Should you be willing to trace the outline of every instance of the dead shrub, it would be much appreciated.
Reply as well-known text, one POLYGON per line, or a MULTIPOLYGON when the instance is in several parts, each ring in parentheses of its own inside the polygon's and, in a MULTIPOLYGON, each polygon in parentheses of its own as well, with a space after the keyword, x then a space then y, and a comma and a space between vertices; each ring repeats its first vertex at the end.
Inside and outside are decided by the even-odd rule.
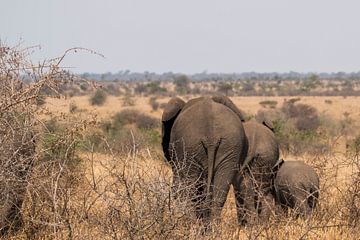
MULTIPOLYGON (((43 236, 55 235, 64 226, 70 226, 65 217, 68 213, 68 202, 59 199, 65 199, 74 187, 73 182, 71 186, 62 183, 65 172, 70 173, 74 165, 65 168, 63 162, 69 162, 74 157, 73 152, 74 143, 71 139, 77 135, 77 128, 62 132, 63 138, 51 138, 51 144, 44 150, 39 137, 43 127, 50 130, 49 133, 57 131, 55 122, 45 124, 38 120, 38 100, 46 94, 53 96, 58 96, 61 85, 77 80, 75 76, 60 68, 61 62, 69 51, 78 50, 74 49, 67 50, 64 55, 59 58, 46 61, 39 64, 32 64, 30 57, 35 48, 22 48, 21 44, 14 47, 8 47, 0 43, 0 151, 0 189, 1 193, 0 202, 0 222, 1 234, 12 234, 17 230, 17 239, 25 236, 29 239, 39 238, 38 232, 44 230, 43 236), (65 207, 60 208, 60 204, 65 207)), ((41 108, 41 114, 46 114, 45 110, 41 108)))

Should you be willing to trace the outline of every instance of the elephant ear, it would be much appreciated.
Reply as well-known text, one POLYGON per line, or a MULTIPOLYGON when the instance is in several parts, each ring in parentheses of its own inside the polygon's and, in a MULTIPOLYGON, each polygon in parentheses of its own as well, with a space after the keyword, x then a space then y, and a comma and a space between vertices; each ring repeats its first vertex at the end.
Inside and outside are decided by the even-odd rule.
POLYGON ((269 120, 268 119, 264 119, 262 122, 262 124, 269 128, 273 133, 274 131, 274 127, 273 123, 269 120))
POLYGON ((173 97, 166 105, 162 116, 162 146, 165 157, 169 162, 170 160, 170 151, 169 153, 170 136, 172 127, 178 115, 179 115, 185 104, 185 102, 181 99, 177 97, 173 97))
POLYGON ((258 113, 255 117, 256 121, 261 124, 268 128, 273 132, 274 132, 274 125, 270 119, 268 118, 264 112, 262 112, 258 113))
POLYGON ((224 105, 231 109, 240 119, 243 123, 245 120, 245 119, 244 115, 234 103, 227 97, 222 95, 217 95, 219 96, 213 96, 212 99, 213 101, 224 105))
POLYGON ((271 120, 270 120, 263 114, 259 114, 254 118, 261 124, 262 124, 268 128, 273 132, 274 132, 274 126, 271 120))

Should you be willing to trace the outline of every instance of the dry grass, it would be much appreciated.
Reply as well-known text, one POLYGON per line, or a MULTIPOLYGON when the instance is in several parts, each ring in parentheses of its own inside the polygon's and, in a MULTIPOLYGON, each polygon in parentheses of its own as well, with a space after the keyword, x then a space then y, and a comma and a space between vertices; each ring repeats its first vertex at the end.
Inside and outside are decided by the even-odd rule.
MULTIPOLYGON (((51 111, 57 113, 67 113, 69 110, 69 105, 71 101, 75 102, 80 109, 86 110, 86 114, 96 114, 102 118, 106 118, 128 107, 123 107, 121 103, 121 98, 112 96, 109 96, 106 103, 100 107, 93 107, 88 103, 89 96, 77 96, 70 99, 60 98, 51 98, 46 100, 46 106, 51 111)), ((353 117, 355 121, 359 121, 360 113, 360 107, 358 103, 360 98, 355 96, 343 97, 309 97, 305 96, 301 98, 300 102, 315 107, 320 112, 332 115, 335 119, 339 119, 343 118, 345 114, 349 113, 353 117), (324 101, 331 99, 332 103, 331 106, 324 101)), ((251 115, 255 115, 259 109, 262 109, 260 102, 269 100, 276 101, 281 105, 285 99, 289 100, 293 97, 259 97, 230 97, 233 102, 241 109, 245 112, 251 115)), ((154 111, 149 103, 150 97, 135 96, 135 106, 130 107, 153 116, 160 118, 162 113, 161 109, 154 111)), ((171 98, 167 97, 164 97, 158 96, 158 103, 165 103, 171 98)), ((195 96, 188 96, 183 99, 197 97, 195 96)))
MULTIPOLYGON (((238 228, 236 217, 235 200, 232 192, 229 193, 228 200, 222 212, 222 220, 219 226, 214 226, 212 232, 207 235, 201 235, 200 225, 186 209, 172 205, 168 209, 171 180, 171 172, 169 166, 158 157, 151 154, 152 150, 143 150, 135 155, 131 153, 125 156, 116 156, 111 154, 83 153, 86 169, 86 182, 81 188, 87 191, 87 201, 93 202, 88 219, 80 221, 74 225, 74 238, 117 238, 150 239, 154 238, 189 239, 305 239, 355 239, 360 237, 358 233, 358 226, 352 226, 349 219, 353 210, 350 205, 349 191, 353 191, 349 187, 354 181, 354 176, 359 170, 356 156, 348 157, 341 146, 341 152, 336 151, 323 155, 308 155, 294 156, 287 154, 282 154, 285 159, 302 160, 315 167, 320 176, 321 182, 321 194, 318 207, 313 218, 308 221, 290 218, 272 219, 267 224, 245 228, 238 228), (129 186, 134 190, 133 202, 134 214, 131 221, 123 216, 129 216, 123 212, 129 213, 129 207, 123 202, 130 200, 124 194, 129 186), (173 218, 174 210, 189 214, 184 221, 175 217, 175 223, 168 221, 173 218), (125 177, 130 185, 121 180, 122 173, 126 173, 125 177), (162 217, 158 218, 159 210, 162 217)), ((356 106, 357 97, 331 97, 332 105, 324 103, 330 97, 302 97, 300 102, 308 104, 317 108, 319 112, 325 112, 333 115, 335 119, 340 120, 347 109, 356 109, 353 113, 355 124, 358 124, 356 106)), ((122 107, 119 98, 110 97, 105 105, 101 107, 91 107, 88 103, 87 97, 75 97, 70 100, 75 102, 79 107, 86 110, 79 115, 84 117, 91 113, 96 113, 100 119, 106 119, 117 112, 130 107, 122 107)), ((255 114, 258 110, 262 108, 259 102, 266 100, 284 101, 284 97, 233 97, 232 100, 242 109, 251 114, 255 114)), ((136 109, 158 118, 161 116, 161 111, 152 111, 148 97, 136 97, 136 104, 130 109, 136 109)), ((52 111, 58 113, 68 111, 68 100, 48 99, 46 106, 52 111)), ((332 143, 335 149, 339 145, 343 146, 343 138, 339 138, 332 143)), ((159 103, 166 102, 169 98, 159 98, 159 103)))
MULTIPOLYGON (((321 193, 318 207, 312 218, 306 221, 289 216, 272 217, 269 222, 240 229, 237 224, 234 194, 230 192, 219 223, 213 225, 211 230, 204 235, 202 225, 194 216, 194 209, 187 199, 174 199, 172 189, 172 173, 170 167, 154 149, 145 147, 137 151, 119 153, 114 151, 106 138, 100 138, 105 149, 100 153, 94 151, 94 144, 87 137, 89 133, 99 129, 99 120, 106 120, 125 109, 133 109, 159 119, 162 111, 153 109, 147 97, 133 96, 135 106, 123 106, 122 97, 109 96, 103 106, 90 106, 89 96, 66 98, 46 98, 46 104, 39 107, 34 103, 43 87, 52 88, 55 93, 61 82, 54 81, 66 79, 70 76, 58 67, 59 59, 46 65, 51 71, 35 72, 36 80, 24 88, 20 88, 22 71, 16 72, 14 76, 8 74, 9 65, 1 65, 2 94, 0 100, 2 135, 2 143, 6 143, 4 136, 11 136, 8 126, 19 126, 20 133, 28 133, 34 130, 38 131, 36 157, 31 173, 26 180, 27 190, 21 211, 24 221, 23 227, 16 234, 4 236, 11 239, 245 239, 359 239, 360 193, 359 180, 360 164, 357 154, 345 152, 343 147, 346 136, 340 136, 329 140, 334 150, 323 154, 314 155, 304 154, 296 157, 283 152, 283 158, 304 160, 315 168, 321 178, 321 193), (4 115, 15 116, 18 109, 22 110, 30 121, 11 123, 4 115), (50 130, 43 121, 54 118, 59 125, 50 130), (69 112, 71 104, 76 106, 76 111, 69 112)), ((339 121, 349 116, 353 119, 352 128, 359 125, 360 106, 357 105, 358 97, 301 97, 300 103, 312 105, 321 113, 329 114, 339 121)), ((250 115, 256 114, 262 107, 260 103, 264 101, 276 101, 280 104, 284 101, 285 97, 233 97, 232 99, 238 107, 250 115)), ((33 65, 28 62, 17 61, 25 70, 33 65)), ((156 101, 160 104, 169 101, 168 97, 159 96, 156 101)), ((13 55, 9 62, 20 60, 18 55, 13 55)), ((136 138, 129 141, 136 147, 136 138)), ((4 151, 9 149, 4 145, 0 150, 4 151)), ((3 167, 6 171, 10 172, 9 168, 3 167)), ((6 176, 2 181, 9 181, 6 176)), ((183 98, 195 97, 190 95, 183 98)))
MULTIPOLYGON (((172 173, 168 165, 156 157, 151 155, 149 151, 145 150, 135 155, 122 156, 85 152, 81 155, 86 167, 84 180, 77 188, 71 188, 73 193, 68 201, 69 221, 70 227, 66 227, 66 223, 61 223, 55 232, 50 228, 46 228, 36 234, 37 238, 47 237, 61 239, 70 237, 74 239, 150 239, 156 238, 185 239, 317 239, 355 239, 359 238, 358 226, 353 227, 349 223, 349 219, 351 207, 348 200, 344 198, 348 192, 348 187, 352 180, 351 173, 358 171, 356 163, 352 163, 336 156, 317 156, 306 161, 315 166, 321 177, 321 195, 318 207, 313 217, 307 221, 300 219, 288 218, 272 219, 268 222, 260 225, 244 228, 238 228, 237 224, 234 197, 231 191, 223 211, 220 225, 214 225, 210 233, 203 235, 201 231, 201 225, 194 217, 192 208, 185 202, 175 202, 171 195, 171 185, 172 173)), ((16 238, 26 238, 25 233, 19 233, 16 238)))

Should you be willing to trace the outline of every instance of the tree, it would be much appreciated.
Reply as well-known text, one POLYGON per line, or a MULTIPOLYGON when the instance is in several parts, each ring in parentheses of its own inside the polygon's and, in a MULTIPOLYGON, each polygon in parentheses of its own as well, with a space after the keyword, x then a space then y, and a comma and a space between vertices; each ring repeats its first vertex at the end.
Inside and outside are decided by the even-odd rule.
POLYGON ((175 78, 174 82, 175 86, 175 90, 180 94, 185 94, 189 93, 190 87, 189 89, 189 84, 190 80, 189 80, 188 76, 184 75, 181 75, 176 77, 175 78))
POLYGON ((220 83, 218 87, 218 91, 227 96, 229 95, 229 94, 233 89, 232 85, 229 83, 224 82, 220 83))

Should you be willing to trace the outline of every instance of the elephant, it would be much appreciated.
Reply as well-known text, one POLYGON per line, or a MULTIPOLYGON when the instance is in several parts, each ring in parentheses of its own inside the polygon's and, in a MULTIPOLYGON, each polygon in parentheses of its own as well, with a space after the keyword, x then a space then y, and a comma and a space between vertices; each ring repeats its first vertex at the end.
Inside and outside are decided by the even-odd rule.
POLYGON ((242 117, 241 113, 228 97, 222 96, 216 96, 212 97, 201 97, 189 100, 187 103, 177 97, 172 98, 167 104, 162 115, 162 145, 165 158, 170 163, 173 173, 173 186, 174 192, 179 192, 179 198, 190 197, 191 201, 195 206, 195 212, 197 217, 202 220, 205 226, 209 226, 213 220, 217 221, 223 206, 226 200, 229 189, 240 166, 245 159, 248 148, 248 144, 242 124, 242 117), (189 195, 181 194, 182 186, 186 186, 186 191, 189 195))
POLYGON ((246 160, 237 175, 236 180, 236 184, 234 184, 235 194, 237 207, 238 221, 241 225, 253 224, 259 218, 265 221, 270 217, 274 202, 271 192, 271 186, 273 175, 273 169, 279 158, 279 145, 274 133, 271 121, 267 121, 262 118, 260 123, 254 120, 251 120, 243 123, 245 132, 249 145, 246 160))
POLYGON ((278 166, 274 182, 273 194, 277 205, 280 205, 282 210, 286 212, 289 208, 294 209, 297 217, 300 216, 306 218, 308 218, 312 213, 317 204, 319 196, 319 177, 315 170, 310 166, 301 161, 282 161, 278 166))
POLYGON ((2 139, 5 141, 2 143, 8 147, 7 151, 1 149, 2 154, 0 157, 0 237, 17 231, 22 227, 23 223, 21 212, 23 202, 26 192, 28 183, 27 179, 31 170, 33 164, 35 153, 35 142, 33 133, 27 131, 24 133, 20 130, 11 137, 2 139))

